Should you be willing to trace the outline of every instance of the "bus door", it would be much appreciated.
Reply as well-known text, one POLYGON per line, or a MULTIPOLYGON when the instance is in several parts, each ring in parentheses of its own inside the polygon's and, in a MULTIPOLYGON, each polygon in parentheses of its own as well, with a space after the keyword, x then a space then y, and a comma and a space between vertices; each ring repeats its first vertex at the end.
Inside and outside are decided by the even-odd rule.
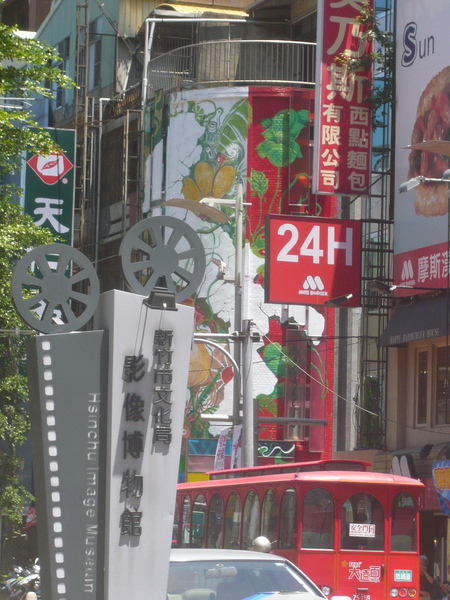
POLYGON ((385 600, 386 596, 386 560, 385 545, 386 541, 385 528, 385 512, 381 503, 371 494, 358 492, 347 498, 342 506, 340 522, 340 538, 339 561, 337 568, 337 589, 340 595, 346 595, 355 600, 385 600))

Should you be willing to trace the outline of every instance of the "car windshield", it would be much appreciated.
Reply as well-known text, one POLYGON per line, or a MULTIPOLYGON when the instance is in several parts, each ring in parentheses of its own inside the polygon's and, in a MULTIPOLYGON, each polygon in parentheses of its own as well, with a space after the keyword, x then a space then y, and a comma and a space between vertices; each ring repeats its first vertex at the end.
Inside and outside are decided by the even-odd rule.
POLYGON ((204 561, 172 562, 170 566, 167 600, 243 600, 258 593, 279 591, 300 592, 307 592, 321 597, 318 589, 298 572, 283 560, 265 561, 252 560, 240 561, 227 560, 225 561, 204 561))

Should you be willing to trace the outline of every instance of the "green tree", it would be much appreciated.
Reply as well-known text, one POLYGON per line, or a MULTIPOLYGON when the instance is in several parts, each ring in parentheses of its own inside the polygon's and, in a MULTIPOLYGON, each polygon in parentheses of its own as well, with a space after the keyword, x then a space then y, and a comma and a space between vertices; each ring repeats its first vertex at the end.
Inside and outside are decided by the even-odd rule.
POLYGON ((10 286, 13 268, 17 261, 26 253, 27 249, 54 241, 49 230, 35 226, 31 218, 23 213, 19 205, 11 200, 18 190, 4 182, 4 176, 19 169, 25 151, 46 154, 50 154, 55 151, 55 144, 45 130, 37 126, 29 109, 18 106, 32 107, 32 99, 51 95, 50 85, 70 87, 73 83, 59 68, 52 66, 59 58, 54 49, 40 41, 19 37, 14 28, 0 24, 0 263, 0 436, 2 452, 0 467, 0 514, 7 516, 15 527, 20 528, 25 500, 29 496, 19 480, 20 459, 17 453, 18 446, 24 442, 29 428, 29 418, 27 410, 28 390, 24 370, 26 337, 34 333, 25 331, 23 322, 14 310, 10 296, 10 286), (12 102, 10 98, 21 98, 23 102, 12 102))

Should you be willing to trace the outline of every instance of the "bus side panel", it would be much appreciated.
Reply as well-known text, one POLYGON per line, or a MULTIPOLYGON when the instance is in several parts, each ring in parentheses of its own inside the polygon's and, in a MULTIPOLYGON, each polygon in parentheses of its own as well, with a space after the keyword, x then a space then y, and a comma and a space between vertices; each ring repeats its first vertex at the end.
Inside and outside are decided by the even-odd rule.
POLYGON ((297 564, 302 571, 320 588, 327 586, 331 588, 334 595, 338 591, 340 595, 345 595, 344 591, 336 586, 336 575, 338 567, 338 554, 332 551, 326 552, 322 551, 318 552, 313 552, 315 550, 299 551, 297 561, 290 559, 297 564))

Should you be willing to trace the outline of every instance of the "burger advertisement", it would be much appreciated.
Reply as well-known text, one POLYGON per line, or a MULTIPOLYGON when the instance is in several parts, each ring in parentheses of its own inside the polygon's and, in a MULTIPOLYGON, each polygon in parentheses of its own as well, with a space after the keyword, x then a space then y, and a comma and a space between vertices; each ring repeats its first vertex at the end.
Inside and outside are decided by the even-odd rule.
POLYGON ((446 287, 449 275, 449 195, 450 183, 441 180, 444 173, 450 167, 450 38, 446 24, 448 15, 447 3, 430 0, 397 0, 396 55, 396 120, 395 183, 394 278, 396 284, 435 288, 446 287))

